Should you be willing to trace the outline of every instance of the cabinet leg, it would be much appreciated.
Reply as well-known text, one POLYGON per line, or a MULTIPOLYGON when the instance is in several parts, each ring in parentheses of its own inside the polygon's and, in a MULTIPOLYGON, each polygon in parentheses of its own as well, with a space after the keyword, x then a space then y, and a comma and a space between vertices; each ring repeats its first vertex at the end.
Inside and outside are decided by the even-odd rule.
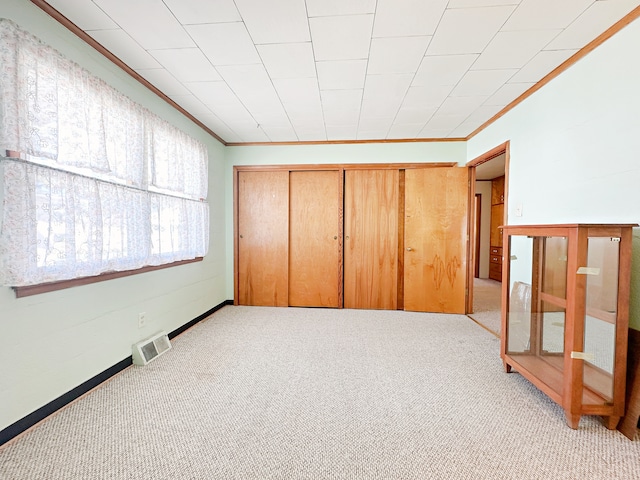
POLYGON ((567 425, 571 428, 574 429, 578 429, 579 423, 581 416, 580 414, 571 414, 570 412, 566 411, 565 413, 567 425))
POLYGON ((503 363, 504 369, 506 373, 511 373, 512 369, 511 365, 503 361, 503 363))
POLYGON ((605 417, 607 416, 603 417, 602 418, 603 422, 606 428, 610 430, 614 430, 617 426, 621 417, 617 416, 611 416, 605 417))

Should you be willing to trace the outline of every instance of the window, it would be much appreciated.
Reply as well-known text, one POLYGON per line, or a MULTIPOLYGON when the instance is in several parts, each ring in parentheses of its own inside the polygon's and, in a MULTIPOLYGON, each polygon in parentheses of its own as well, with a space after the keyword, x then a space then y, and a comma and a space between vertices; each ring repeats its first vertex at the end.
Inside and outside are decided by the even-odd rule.
POLYGON ((0 153, 6 153, 0 160, 4 199, 0 229, 0 284, 14 286, 25 286, 171 263, 204 256, 208 249, 209 215, 207 202, 207 151, 205 146, 136 103, 6 19, 0 19, 0 153))

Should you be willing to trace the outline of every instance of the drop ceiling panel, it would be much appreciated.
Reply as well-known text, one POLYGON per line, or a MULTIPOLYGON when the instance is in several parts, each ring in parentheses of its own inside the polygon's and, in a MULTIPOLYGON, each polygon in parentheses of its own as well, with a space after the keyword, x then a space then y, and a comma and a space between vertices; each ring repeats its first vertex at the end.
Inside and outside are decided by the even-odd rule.
POLYGON ((575 50, 552 50, 548 51, 541 51, 525 65, 509 80, 512 82, 537 82, 554 69, 561 64, 577 51, 575 50))
POLYGON ((163 0, 172 12, 181 23, 186 25, 191 24, 214 23, 234 22, 242 20, 233 0, 209 0, 205 1, 199 0, 163 0))
POLYGON ((518 31, 498 32, 484 51, 475 62, 472 68, 475 70, 482 69, 497 69, 520 68, 523 66, 550 42, 561 30, 528 30, 526 31, 518 31))
POLYGON ((214 66, 225 65, 238 65, 260 63, 260 58, 243 22, 235 22, 233 23, 190 25, 185 27, 199 47, 209 59, 214 66))
POLYGON ((431 37, 427 36, 418 36, 414 37, 373 38, 371 44, 367 74, 375 74, 412 73, 416 71, 421 62, 431 37), (402 51, 402 55, 397 54, 402 51))
POLYGON ((596 1, 548 45, 547 49, 552 50, 561 49, 577 49, 587 44, 619 19, 630 12, 633 8, 637 7, 639 2, 636 0, 611 0, 607 1, 596 1))
POLYGON ((258 52, 269 75, 272 79, 293 78, 316 78, 316 71, 312 46, 310 42, 304 43, 257 45, 258 52))
POLYGON ((477 53, 481 53, 505 22, 516 6, 498 6, 494 7, 451 9, 446 10, 427 50, 427 55, 447 55, 477 53))
POLYGON ((411 86, 429 86, 456 85, 478 57, 477 53, 469 55, 425 56, 422 61, 417 71, 411 86))
POLYGON ((395 75, 367 75, 363 97, 362 112, 362 117, 380 117, 385 116, 393 118, 400 107, 410 85, 413 75, 409 74, 399 74, 395 75))
POLYGON ((492 96, 484 102, 484 105, 491 106, 505 106, 531 88, 536 83, 506 83, 492 96))
POLYGON ((346 16, 318 17, 309 19, 316 61, 364 59, 368 58, 374 15, 351 15, 346 16))
POLYGON ((341 61, 328 61, 316 62, 316 68, 319 86, 322 90, 341 89, 355 89, 364 87, 367 65, 367 60, 343 60, 341 61))
POLYGON ((376 0, 306 0, 307 12, 309 17, 325 16, 346 15, 375 13, 376 7, 376 0))
POLYGON ((304 2, 297 0, 273 0, 269 1, 259 0, 235 0, 235 4, 240 12, 253 40, 256 44, 306 42, 310 40, 307 15, 304 2))
POLYGON ((592 4, 594 0, 523 0, 504 26, 502 30, 528 30, 561 29, 565 28, 572 22, 592 4))
POLYGON ((195 45, 183 27, 161 0, 138 0, 134 2, 127 0, 94 0, 95 4, 99 6, 103 11, 145 49, 180 48, 194 47, 195 45))
POLYGON ((222 79, 213 66, 199 48, 187 48, 185 49, 174 49, 154 50, 148 51, 155 59, 177 79, 182 82, 205 81, 217 81, 222 79))
POLYGON ((173 95, 185 95, 189 94, 189 90, 170 73, 164 69, 160 68, 158 69, 138 69, 136 71, 166 95, 170 96, 173 95))
POLYGON ((79 27, 84 30, 114 29, 119 27, 106 13, 90 0, 81 1, 75 0, 51 0, 48 3, 62 13, 79 27))
POLYGON ((347 140, 377 138, 465 137, 558 66, 640 4, 638 0, 194 0, 51 0, 50 4, 146 79, 227 141, 347 140))
POLYGON ((518 71, 515 69, 507 70, 483 70, 469 71, 454 89, 451 96, 488 96, 492 95, 507 81, 518 71))
POLYGON ((161 65, 145 50, 128 35, 124 30, 118 29, 110 30, 97 30, 88 32, 93 38, 133 69, 140 69, 161 68, 161 65))
POLYGON ((448 0, 433 0, 429 1, 419 0, 378 0, 373 35, 375 37, 388 37, 429 36, 433 34, 447 5, 448 0))

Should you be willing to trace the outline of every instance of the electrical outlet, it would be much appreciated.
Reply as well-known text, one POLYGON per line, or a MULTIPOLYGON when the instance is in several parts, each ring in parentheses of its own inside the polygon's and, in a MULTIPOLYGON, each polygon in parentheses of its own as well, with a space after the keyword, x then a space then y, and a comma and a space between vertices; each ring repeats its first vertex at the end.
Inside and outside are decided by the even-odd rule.
POLYGON ((146 324, 146 312, 140 312, 138 316, 138 328, 143 328, 146 324))

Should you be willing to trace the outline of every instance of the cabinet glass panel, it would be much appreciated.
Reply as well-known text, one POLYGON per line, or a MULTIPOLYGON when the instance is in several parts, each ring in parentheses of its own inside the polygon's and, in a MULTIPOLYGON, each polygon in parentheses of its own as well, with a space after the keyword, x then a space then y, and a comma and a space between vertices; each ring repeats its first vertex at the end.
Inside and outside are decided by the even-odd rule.
POLYGON ((507 351, 511 353, 529 353, 531 344, 531 290, 533 271, 532 272, 533 240, 530 236, 509 236, 510 246, 510 274, 509 303, 507 333, 507 351))
POLYGON ((584 350, 586 358, 584 362, 584 383, 586 387, 598 393, 604 397, 603 402, 610 402, 613 396, 613 371, 615 355, 618 280, 619 246, 619 239, 606 237, 589 237, 588 242, 588 258, 586 268, 579 269, 579 273, 586 275, 586 308, 584 350))
POLYGON ((542 283, 541 289, 543 293, 562 299, 566 299, 566 283, 567 257, 568 241, 566 237, 545 237, 543 244, 543 260, 542 283))

